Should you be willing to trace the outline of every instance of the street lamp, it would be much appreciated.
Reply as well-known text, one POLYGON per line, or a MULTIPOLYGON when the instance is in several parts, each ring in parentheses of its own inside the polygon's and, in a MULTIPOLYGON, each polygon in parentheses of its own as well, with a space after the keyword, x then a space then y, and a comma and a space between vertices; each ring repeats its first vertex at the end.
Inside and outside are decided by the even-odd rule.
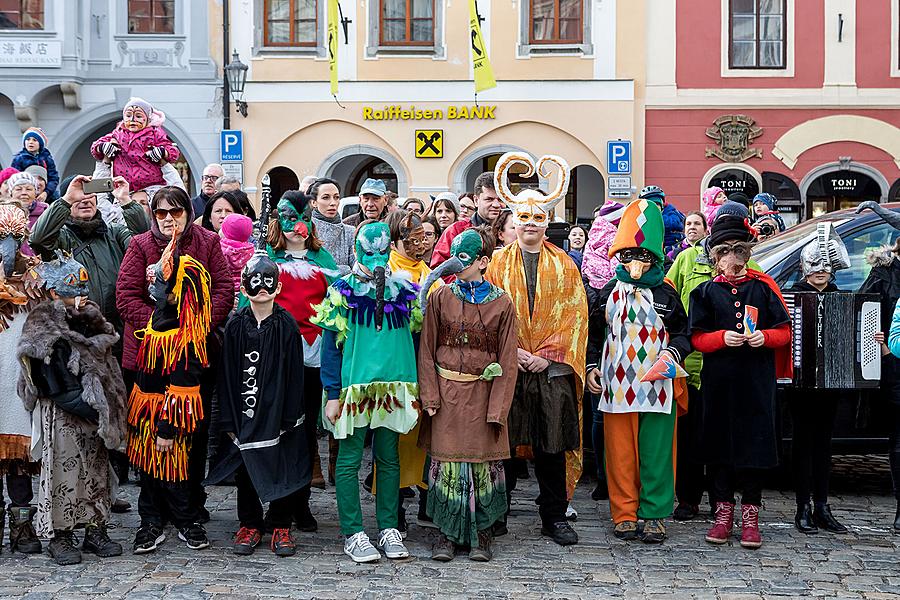
POLYGON ((248 111, 248 107, 247 103, 243 101, 243 94, 245 86, 247 74, 249 67, 240 61, 238 52, 234 51, 232 59, 230 63, 224 67, 224 70, 228 81, 231 98, 235 102, 238 111, 243 117, 247 117, 248 111))

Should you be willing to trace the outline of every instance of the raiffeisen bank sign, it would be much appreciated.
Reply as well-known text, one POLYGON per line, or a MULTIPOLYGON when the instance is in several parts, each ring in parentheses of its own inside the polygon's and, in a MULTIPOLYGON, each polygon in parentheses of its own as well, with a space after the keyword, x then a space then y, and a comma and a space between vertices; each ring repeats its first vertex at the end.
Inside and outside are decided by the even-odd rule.
POLYGON ((399 105, 392 105, 378 109, 371 107, 363 107, 363 120, 389 121, 400 120, 446 120, 490 120, 495 119, 496 106, 450 106, 445 109, 428 109, 418 108, 414 105, 406 107, 399 105))

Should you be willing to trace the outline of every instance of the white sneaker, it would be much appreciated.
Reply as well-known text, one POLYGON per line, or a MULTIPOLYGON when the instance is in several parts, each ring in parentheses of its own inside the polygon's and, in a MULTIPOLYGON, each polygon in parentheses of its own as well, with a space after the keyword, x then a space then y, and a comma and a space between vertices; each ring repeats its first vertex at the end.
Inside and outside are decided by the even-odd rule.
POLYGON ((357 563, 365 563, 381 560, 381 554, 374 548, 365 532, 359 532, 351 536, 348 536, 345 542, 344 549, 344 553, 357 563))
POLYGON ((571 504, 569 504, 566 511, 565 516, 566 520, 571 521, 577 521, 578 516, 577 512, 571 504))
POLYGON ((400 533, 397 529, 391 528, 381 530, 379 538, 378 546, 385 554, 389 559, 399 559, 409 557, 409 552, 402 542, 402 538, 400 533))

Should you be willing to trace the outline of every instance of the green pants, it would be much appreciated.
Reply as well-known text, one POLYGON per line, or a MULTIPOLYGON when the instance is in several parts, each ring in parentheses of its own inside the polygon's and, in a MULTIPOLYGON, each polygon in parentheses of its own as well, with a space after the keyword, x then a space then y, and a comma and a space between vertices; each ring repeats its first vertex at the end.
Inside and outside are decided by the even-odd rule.
POLYGON ((649 413, 604 413, 604 434, 607 481, 611 514, 615 523, 645 519, 662 519, 671 514, 674 500, 674 479, 673 446, 676 407, 672 406, 671 414, 649 413))
MULTIPOLYGON (((335 481, 339 519, 342 534, 350 536, 364 530, 360 503, 359 480, 359 471, 364 450, 364 445, 368 427, 357 427, 352 435, 340 440, 335 472, 335 481)), ((376 520, 379 529, 396 528, 398 517, 400 471, 398 452, 399 433, 380 427, 373 430, 373 450, 376 466, 376 520)))

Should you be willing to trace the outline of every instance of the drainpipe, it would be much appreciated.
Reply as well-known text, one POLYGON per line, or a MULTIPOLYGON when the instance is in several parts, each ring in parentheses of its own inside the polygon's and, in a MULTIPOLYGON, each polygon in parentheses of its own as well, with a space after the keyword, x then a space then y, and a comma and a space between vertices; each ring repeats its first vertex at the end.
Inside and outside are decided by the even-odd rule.
POLYGON ((222 66, 223 88, 223 129, 231 129, 230 109, 231 105, 229 84, 225 68, 229 64, 230 48, 230 0, 223 0, 223 59, 222 66))

